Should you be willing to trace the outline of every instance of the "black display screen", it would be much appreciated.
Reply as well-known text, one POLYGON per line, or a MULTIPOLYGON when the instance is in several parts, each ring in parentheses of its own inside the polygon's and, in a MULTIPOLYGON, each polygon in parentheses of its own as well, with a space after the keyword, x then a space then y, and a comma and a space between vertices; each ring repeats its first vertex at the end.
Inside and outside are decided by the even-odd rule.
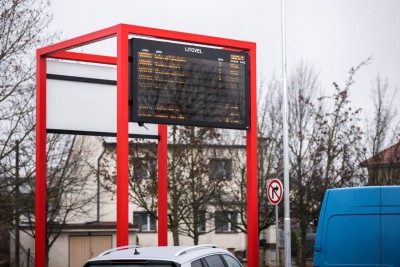
POLYGON ((189 44, 175 43, 144 39, 134 38, 130 40, 131 76, 130 81, 132 104, 130 120, 135 122, 199 126, 238 129, 247 129, 249 124, 248 90, 249 86, 248 56, 247 52, 238 52, 189 44))

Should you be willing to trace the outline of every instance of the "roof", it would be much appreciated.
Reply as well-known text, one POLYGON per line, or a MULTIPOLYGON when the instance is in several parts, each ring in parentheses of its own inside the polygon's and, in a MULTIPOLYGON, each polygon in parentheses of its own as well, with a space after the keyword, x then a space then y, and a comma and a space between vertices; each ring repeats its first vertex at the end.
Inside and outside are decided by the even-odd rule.
POLYGON ((361 167, 379 166, 396 165, 400 165, 400 142, 396 144, 395 144, 384 150, 372 157, 361 163, 361 167))
POLYGON ((90 262, 101 261, 114 261, 119 260, 123 261, 130 260, 150 260, 169 261, 181 264, 188 262, 205 255, 216 254, 231 254, 224 249, 218 247, 214 245, 201 245, 197 246, 171 246, 149 247, 139 247, 137 246, 121 247, 109 250, 90 260, 90 262))

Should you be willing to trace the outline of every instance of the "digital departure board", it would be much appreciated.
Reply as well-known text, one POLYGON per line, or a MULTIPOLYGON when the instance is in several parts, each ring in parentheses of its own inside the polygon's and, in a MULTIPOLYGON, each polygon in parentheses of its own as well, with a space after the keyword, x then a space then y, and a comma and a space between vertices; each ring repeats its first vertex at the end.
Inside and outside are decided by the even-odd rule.
POLYGON ((136 38, 131 38, 130 43, 130 81, 132 104, 130 119, 135 122, 184 125, 237 129, 247 129, 249 125, 249 106, 248 102, 249 76, 248 66, 249 62, 247 53, 195 45, 136 38))

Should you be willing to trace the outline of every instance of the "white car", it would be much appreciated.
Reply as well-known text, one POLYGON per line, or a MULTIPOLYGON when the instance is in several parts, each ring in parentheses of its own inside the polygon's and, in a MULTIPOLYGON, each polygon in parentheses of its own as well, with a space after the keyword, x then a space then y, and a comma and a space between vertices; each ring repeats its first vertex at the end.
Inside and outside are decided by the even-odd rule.
POLYGON ((106 267, 110 266, 117 267, 174 267, 242 267, 239 261, 230 252, 215 245, 200 245, 191 247, 183 246, 174 246, 146 247, 132 246, 120 247, 109 250, 90 260, 83 267, 106 267))

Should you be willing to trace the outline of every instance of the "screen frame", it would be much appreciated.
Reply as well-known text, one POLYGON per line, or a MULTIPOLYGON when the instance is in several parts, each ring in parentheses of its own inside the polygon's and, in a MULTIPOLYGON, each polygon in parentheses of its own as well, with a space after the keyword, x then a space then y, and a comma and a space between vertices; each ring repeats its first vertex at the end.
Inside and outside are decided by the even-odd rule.
MULTIPOLYGON (((206 46, 193 43, 178 43, 171 40, 149 39, 147 38, 133 37, 129 39, 129 121, 139 123, 148 123, 174 125, 189 126, 205 127, 220 128, 242 130, 248 130, 250 126, 250 99, 249 95, 250 85, 250 60, 249 51, 243 50, 226 49, 214 46, 206 46), (135 41, 143 39, 143 42, 156 43, 160 44, 160 49, 162 49, 163 44, 168 44, 166 45, 175 44, 181 46, 189 45, 190 47, 209 50, 215 50, 215 54, 224 54, 224 57, 230 53, 236 53, 244 55, 246 63, 244 73, 245 83, 244 94, 244 123, 215 122, 194 120, 190 119, 175 119, 171 118, 143 117, 138 117, 138 90, 137 86, 138 82, 137 52, 141 51, 142 47, 135 46, 135 41)), ((185 57, 209 60, 213 60, 211 59, 197 56, 189 57, 191 55, 185 54, 185 57)))

